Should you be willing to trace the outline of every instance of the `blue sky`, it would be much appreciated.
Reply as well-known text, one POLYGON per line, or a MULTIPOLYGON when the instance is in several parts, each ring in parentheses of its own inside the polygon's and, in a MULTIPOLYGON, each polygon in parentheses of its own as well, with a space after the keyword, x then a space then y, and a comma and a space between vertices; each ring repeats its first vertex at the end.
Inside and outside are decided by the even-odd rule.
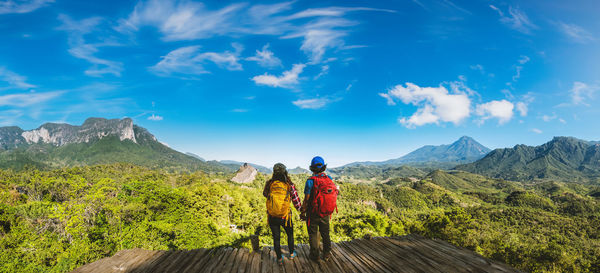
POLYGON ((322 155, 332 167, 351 162, 396 158, 423 145, 451 143, 462 135, 469 135, 490 148, 510 147, 516 144, 540 145, 555 136, 567 135, 589 140, 598 140, 600 111, 600 22, 597 18, 600 6, 595 0, 565 1, 468 1, 446 0, 241 2, 231 1, 126 1, 0 0, 0 126, 16 125, 26 129, 36 128, 44 122, 63 122, 80 125, 87 117, 133 118, 135 123, 147 128, 163 142, 180 151, 195 153, 208 159, 231 159, 267 165, 280 161, 291 167, 307 165, 313 155, 322 155))

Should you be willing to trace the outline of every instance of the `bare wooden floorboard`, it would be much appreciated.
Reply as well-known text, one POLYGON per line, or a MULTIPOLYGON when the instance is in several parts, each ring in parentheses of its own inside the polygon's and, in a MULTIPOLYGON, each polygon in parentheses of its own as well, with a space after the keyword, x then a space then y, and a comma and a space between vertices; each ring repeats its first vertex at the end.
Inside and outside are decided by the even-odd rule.
POLYGON ((141 273, 164 272, 181 272, 256 273, 260 272, 275 273, 307 273, 312 272, 327 273, 350 272, 376 272, 393 273, 397 272, 418 273, 426 272, 431 273, 447 272, 470 273, 487 272, 510 273, 518 271, 502 263, 483 257, 472 251, 454 246, 444 241, 427 239, 417 235, 410 235, 399 237, 377 237, 370 239, 358 239, 348 242, 333 243, 331 252, 332 256, 328 262, 322 261, 314 262, 309 259, 309 246, 305 244, 294 246, 298 256, 293 260, 289 259, 287 245, 282 249, 286 256, 283 267, 278 265, 275 250, 270 246, 256 252, 245 249, 226 248, 170 251, 155 251, 136 249, 120 251, 114 255, 80 267, 71 272, 78 273, 103 273, 124 272, 141 273))

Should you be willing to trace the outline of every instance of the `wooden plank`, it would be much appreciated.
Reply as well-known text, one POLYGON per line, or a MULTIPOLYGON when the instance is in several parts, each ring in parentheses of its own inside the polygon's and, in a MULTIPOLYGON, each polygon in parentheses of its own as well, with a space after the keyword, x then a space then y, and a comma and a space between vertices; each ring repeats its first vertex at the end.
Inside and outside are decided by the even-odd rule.
POLYGON ((126 262, 121 264, 118 268, 113 268, 117 270, 113 271, 115 272, 131 271, 148 261, 148 259, 152 257, 157 253, 160 251, 155 251, 146 250, 138 252, 137 256, 133 257, 133 258, 126 262))
POLYGON ((426 238, 420 237, 420 238, 411 236, 408 239, 416 242, 432 249, 444 256, 453 259, 453 261, 460 263, 465 266, 480 267, 486 268, 491 266, 491 261, 487 261, 487 260, 476 253, 465 249, 459 248, 446 242, 442 241, 425 239, 426 238))
POLYGON ((304 253, 303 249, 302 248, 306 246, 302 244, 300 244, 295 246, 295 251, 297 252, 297 256, 294 259, 295 264, 297 267, 298 272, 311 272, 308 270, 311 270, 309 266, 310 261, 308 261, 307 257, 304 253))
POLYGON ((170 266, 166 267, 164 270, 164 272, 173 272, 177 270, 177 268, 181 268, 182 264, 183 266, 182 261, 183 261, 189 258, 189 256, 193 256, 193 254, 196 254, 189 251, 182 251, 170 262, 170 266))
POLYGON ((414 270, 418 272, 428 272, 429 266, 421 261, 418 257, 415 257, 412 248, 406 245, 401 246, 392 244, 389 240, 383 240, 379 242, 385 247, 388 247, 396 250, 395 254, 397 258, 401 259, 414 270))
POLYGON ((129 272, 136 273, 146 272, 148 271, 161 261, 168 255, 170 255, 170 251, 159 251, 156 255, 142 264, 141 264, 136 268, 129 272))
POLYGON ((230 248, 220 248, 209 261, 206 265, 206 267, 202 269, 205 272, 213 272, 213 269, 218 266, 222 259, 226 259, 228 254, 233 250, 230 248))
MULTIPOLYGON (((350 242, 344 242, 340 243, 341 247, 345 249, 348 254, 352 255, 351 257, 355 258, 355 260, 361 263, 369 272, 373 272, 378 269, 378 266, 372 263, 371 260, 366 258, 361 252, 356 250, 352 247, 352 242, 353 244, 355 240, 354 240, 350 242)), ((388 273, 390 272, 384 271, 388 273)))
POLYGON ((176 260, 183 251, 179 250, 175 251, 168 251, 172 253, 169 255, 159 263, 155 265, 156 266, 149 271, 149 273, 164 272, 165 272, 166 268, 170 267, 174 260, 176 260))
POLYGON ((359 272, 360 269, 354 267, 352 263, 345 255, 338 251, 338 247, 336 243, 332 243, 332 256, 334 256, 338 263, 339 268, 340 272, 359 272))
POLYGON ((201 248, 203 249, 198 249, 195 255, 191 256, 189 260, 186 260, 184 265, 175 272, 186 272, 190 270, 197 262, 201 261, 203 257, 209 253, 210 251, 207 249, 201 248))
POLYGON ((239 257, 238 261, 240 265, 238 268, 237 272, 239 273, 243 273, 245 272, 247 267, 248 267, 249 255, 250 254, 248 249, 244 248, 243 250, 242 248, 242 255, 239 257))
POLYGON ((185 255, 181 260, 177 262, 177 267, 171 268, 169 272, 179 272, 186 268, 190 262, 194 259, 197 254, 201 252, 201 250, 199 249, 195 249, 193 250, 188 250, 185 254, 185 255))
POLYGON ((420 255, 434 259, 439 264, 448 269, 445 270, 451 270, 455 272, 469 272, 473 269, 477 267, 463 262, 454 255, 440 251, 440 245, 428 245, 422 241, 428 241, 430 240, 425 240, 410 238, 405 238, 410 242, 418 246, 415 251, 420 255))
POLYGON ((271 271, 272 273, 272 267, 270 266, 269 259, 270 249, 267 247, 263 247, 261 255, 261 272, 267 272, 271 271), (271 270, 268 270, 268 268, 271 268, 271 270))
POLYGON ((408 273, 414 273, 419 272, 411 268, 411 264, 403 259, 405 259, 404 254, 399 251, 400 249, 395 246, 392 247, 381 244, 381 240, 371 240, 366 244, 370 245, 371 249, 375 250, 379 250, 380 255, 387 259, 388 263, 396 268, 402 268, 402 271, 408 273), (397 252, 400 255, 396 256, 397 252))
POLYGON ((251 263, 248 272, 253 273, 260 273, 260 266, 261 252, 259 251, 252 251, 251 254, 251 263))
POLYGON ((344 248, 342 244, 344 242, 341 242, 335 245, 336 251, 337 252, 338 252, 344 257, 359 271, 356 272, 369 272, 370 270, 361 263, 354 255, 350 253, 344 248))
POLYGON ((396 271, 387 259, 383 258, 376 247, 374 250, 369 243, 368 245, 368 240, 361 240, 353 244, 353 247, 363 255, 368 258, 378 267, 387 272, 394 272, 396 271))
POLYGON ((299 249, 301 254, 298 256, 302 256, 303 258, 302 260, 305 268, 307 272, 320 272, 319 267, 318 269, 318 264, 313 261, 309 258, 309 245, 302 245, 299 249))
POLYGON ((113 270, 113 268, 133 257, 135 251, 133 248, 128 250, 122 250, 116 253, 114 256, 101 259, 95 262, 90 264, 87 268, 83 269, 83 267, 81 272, 105 272, 108 270, 113 270))
POLYGON ((379 271, 383 272, 390 273, 387 269, 382 267, 377 263, 373 262, 370 257, 366 255, 360 250, 355 247, 355 244, 360 243, 356 239, 349 242, 345 242, 341 245, 346 248, 347 252, 352 254, 359 260, 368 268, 373 271, 379 271))
POLYGON ((208 270, 205 272, 221 273, 224 266, 228 260, 231 256, 234 250, 236 250, 236 249, 228 247, 225 251, 222 252, 220 256, 216 262, 212 264, 211 268, 208 270))
POLYGON ((190 272, 190 273, 194 272, 194 273, 204 269, 206 265, 214 256, 215 252, 219 251, 217 250, 219 249, 212 249, 208 251, 198 260, 196 260, 190 263, 187 268, 184 269, 183 272, 190 272))
POLYGON ((331 260, 332 266, 331 265, 332 272, 345 272, 345 271, 342 266, 341 263, 340 257, 333 251, 333 245, 336 244, 332 242, 331 256, 331 260))
POLYGON ((235 247, 229 255, 228 253, 228 256, 224 258, 223 263, 222 261, 223 267, 217 272, 227 273, 231 272, 233 267, 236 265, 236 261, 237 255, 241 254, 241 249, 236 248, 235 247))
POLYGON ((414 269, 420 272, 441 272, 434 268, 433 268, 420 257, 414 253, 414 245, 407 242, 403 242, 403 244, 394 244, 387 238, 382 242, 386 243, 390 248, 395 246, 402 251, 403 256, 397 256, 403 258, 408 262, 413 265, 413 269, 414 269))

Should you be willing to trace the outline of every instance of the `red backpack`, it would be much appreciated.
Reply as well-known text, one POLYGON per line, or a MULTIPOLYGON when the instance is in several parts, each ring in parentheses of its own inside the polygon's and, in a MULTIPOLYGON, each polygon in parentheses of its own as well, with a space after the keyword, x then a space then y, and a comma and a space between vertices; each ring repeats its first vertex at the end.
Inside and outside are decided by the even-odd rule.
POLYGON ((330 177, 322 173, 311 177, 313 181, 312 198, 312 211, 322 217, 330 216, 334 211, 337 211, 337 199, 338 191, 336 186, 330 177))

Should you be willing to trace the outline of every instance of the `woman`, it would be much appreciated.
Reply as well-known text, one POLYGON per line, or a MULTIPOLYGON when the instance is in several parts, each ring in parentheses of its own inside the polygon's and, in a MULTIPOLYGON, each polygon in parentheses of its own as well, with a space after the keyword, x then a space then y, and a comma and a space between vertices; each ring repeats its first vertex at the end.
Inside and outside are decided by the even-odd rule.
POLYGON ((268 198, 266 203, 268 216, 268 222, 272 232, 275 251, 279 265, 283 265, 283 255, 281 251, 280 240, 280 228, 283 227, 287 235, 288 246, 290 253, 289 259, 293 259, 297 255, 294 249, 294 242, 292 216, 292 211, 289 205, 291 201, 298 212, 301 207, 301 203, 294 185, 289 176, 285 166, 281 163, 274 164, 272 178, 267 181, 263 191, 263 195, 268 198))

